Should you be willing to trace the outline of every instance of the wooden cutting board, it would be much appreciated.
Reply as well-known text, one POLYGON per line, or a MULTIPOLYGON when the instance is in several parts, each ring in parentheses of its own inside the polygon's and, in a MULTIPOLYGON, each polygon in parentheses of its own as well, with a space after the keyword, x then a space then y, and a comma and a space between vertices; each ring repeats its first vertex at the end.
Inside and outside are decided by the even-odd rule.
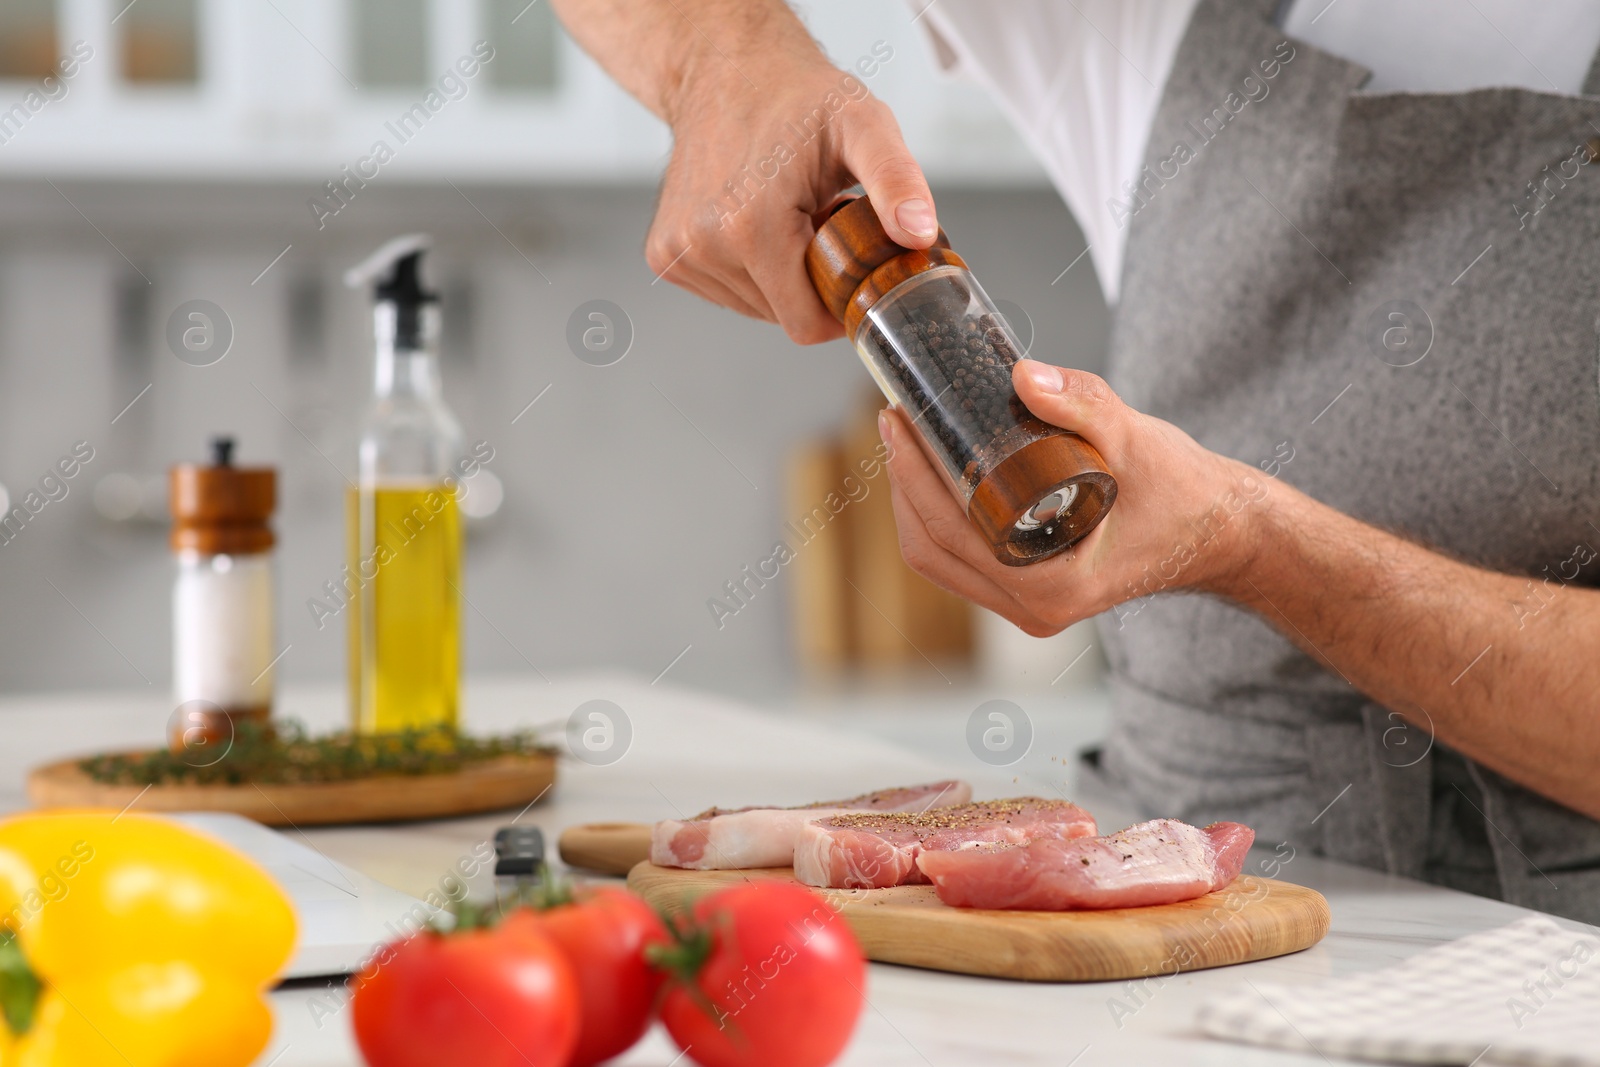
POLYGON ((212 785, 174 784, 149 786, 105 784, 90 778, 73 758, 37 767, 27 777, 27 793, 33 804, 39 808, 88 807, 122 809, 132 805, 145 812, 204 811, 234 812, 269 826, 301 826, 381 822, 451 817, 525 806, 544 794, 555 781, 556 759, 548 754, 508 755, 470 763, 457 772, 416 775, 388 775, 329 783, 212 785))
MULTIPOLYGON (((1035 912, 964 909, 942 905, 930 885, 871 890, 819 890, 850 924, 869 959, 964 974, 1042 981, 1109 981, 1214 967, 1285 955, 1315 945, 1327 932, 1331 915, 1326 900, 1314 890, 1276 880, 1242 876, 1228 888, 1191 901, 1142 908, 1071 912, 1035 912)), ((671 913, 686 907, 702 894, 753 879, 795 881, 791 868, 733 871, 692 871, 657 867, 645 860, 632 868, 627 885, 652 905, 671 913)))

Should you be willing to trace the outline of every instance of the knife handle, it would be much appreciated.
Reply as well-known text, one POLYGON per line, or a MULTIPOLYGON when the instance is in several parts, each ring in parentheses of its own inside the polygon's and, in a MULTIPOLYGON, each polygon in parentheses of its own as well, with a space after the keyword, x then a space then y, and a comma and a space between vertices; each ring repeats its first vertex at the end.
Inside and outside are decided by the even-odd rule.
POLYGON ((636 864, 649 858, 651 825, 639 823, 590 823, 568 827, 559 835, 558 846, 561 859, 567 866, 624 877, 636 864))

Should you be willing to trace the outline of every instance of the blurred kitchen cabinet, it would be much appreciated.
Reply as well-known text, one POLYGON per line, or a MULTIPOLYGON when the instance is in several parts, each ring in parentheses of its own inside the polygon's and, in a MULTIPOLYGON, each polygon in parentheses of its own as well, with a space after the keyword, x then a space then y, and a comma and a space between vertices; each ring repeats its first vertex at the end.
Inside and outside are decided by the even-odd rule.
MULTIPOLYGON (((488 71, 491 84, 502 92, 552 92, 558 87, 558 23, 551 17, 528 17, 531 11, 527 0, 487 0, 486 14, 489 36, 497 50, 497 61, 488 71)), ((542 0, 548 10, 548 0, 542 0)))
POLYGON ((199 0, 140 0, 125 8, 116 20, 121 50, 121 76, 126 82, 136 85, 193 85, 199 79, 199 0))
MULTIPOLYGON (((381 180, 429 181, 444 177, 504 181, 653 180, 672 147, 667 127, 627 95, 561 30, 548 0, 3 0, 0 4, 0 113, 19 116, 3 133, 8 173, 66 177, 306 181, 310 193, 355 171, 375 181, 374 148, 386 142, 381 180), (67 56, 78 57, 42 109, 22 105, 67 56)), ((845 89, 856 102, 866 90, 888 102, 929 177, 1000 186, 1041 181, 1044 173, 978 87, 942 78, 933 70, 906 4, 867 5, 831 0, 799 9, 815 36, 844 71, 873 70, 845 89)), ((759 69, 746 75, 759 90, 759 69)))
POLYGON ((49 97, 4 129, 9 173, 67 177, 276 180, 307 182, 309 193, 359 172, 364 180, 437 180, 441 175, 506 180, 649 177, 671 145, 666 128, 604 75, 561 31, 548 0, 339 0, 7 0, 0 4, 0 115, 29 98, 49 97), (377 167, 370 162, 380 141, 388 146, 377 167))
POLYGON ((53 72, 58 51, 57 19, 53 0, 7 0, 0 8, 0 79, 39 79, 53 72))
POLYGON ((831 671, 845 668, 854 660, 855 646, 851 591, 842 577, 849 573, 851 539, 826 506, 827 496, 839 488, 845 467, 843 448, 837 439, 808 441, 797 448, 789 459, 786 483, 786 514, 791 516, 787 542, 797 553, 792 591, 796 653, 800 662, 809 668, 831 671))
POLYGON ((350 9, 355 81, 364 90, 416 90, 424 88, 428 80, 428 33, 427 0, 352 0, 350 9))
POLYGON ((806 669, 825 674, 849 668, 929 668, 970 662, 974 647, 974 625, 971 605, 924 580, 902 560, 876 420, 882 401, 874 393, 837 437, 806 444, 791 457, 787 490, 788 526, 796 556, 793 601, 797 658, 806 669))

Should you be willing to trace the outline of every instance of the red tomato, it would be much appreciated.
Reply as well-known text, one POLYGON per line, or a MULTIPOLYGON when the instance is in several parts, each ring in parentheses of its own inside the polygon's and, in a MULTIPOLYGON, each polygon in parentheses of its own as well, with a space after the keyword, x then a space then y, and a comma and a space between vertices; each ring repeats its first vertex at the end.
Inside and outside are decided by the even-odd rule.
POLYGON ((648 1029, 664 975, 645 962, 645 947, 670 941, 665 926, 653 909, 637 896, 619 889, 578 890, 574 901, 545 909, 520 908, 501 923, 506 928, 528 925, 544 934, 564 952, 575 976, 579 992, 581 1025, 570 1067, 590 1067, 618 1055, 636 1043, 648 1029))
POLYGON ((559 947, 532 929, 499 927, 444 934, 425 932, 388 947, 357 980, 352 1006, 355 1035, 369 1067, 440 1067, 461 1063, 480 1067, 565 1067, 576 1041, 579 1022, 577 983, 559 947))
POLYGON ((666 962, 681 973, 664 998, 660 1014, 670 1035, 692 1060, 706 1067, 825 1067, 839 1056, 853 1033, 863 1005, 866 971, 864 956, 846 921, 823 899, 800 885, 754 880, 701 898, 693 909, 692 929, 680 932, 680 955, 666 962))

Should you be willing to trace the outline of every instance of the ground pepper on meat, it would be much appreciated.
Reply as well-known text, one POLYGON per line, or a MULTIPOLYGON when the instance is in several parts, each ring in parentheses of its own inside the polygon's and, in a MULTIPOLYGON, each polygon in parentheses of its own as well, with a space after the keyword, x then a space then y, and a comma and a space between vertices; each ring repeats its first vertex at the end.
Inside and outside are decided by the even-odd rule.
POLYGON ((1003 815, 1009 823, 1009 816, 1019 813, 1027 806, 1066 806, 1066 802, 1040 800, 1036 798, 1012 799, 984 801, 914 812, 850 812, 832 817, 825 824, 833 827, 873 829, 898 828, 933 830, 959 827, 984 822, 1003 815))

